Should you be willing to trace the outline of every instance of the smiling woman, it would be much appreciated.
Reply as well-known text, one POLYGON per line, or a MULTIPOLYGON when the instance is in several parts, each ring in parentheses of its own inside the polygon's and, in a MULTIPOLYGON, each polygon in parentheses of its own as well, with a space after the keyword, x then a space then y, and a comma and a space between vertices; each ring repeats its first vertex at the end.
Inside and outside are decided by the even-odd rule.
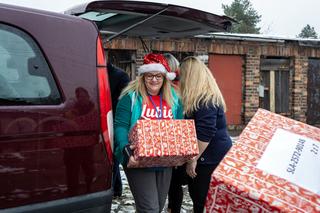
POLYGON ((180 104, 180 100, 171 85, 166 76, 170 69, 166 59, 160 54, 155 54, 149 53, 144 58, 144 64, 138 70, 139 75, 137 79, 129 84, 124 90, 119 101, 116 109, 115 122, 115 153, 116 157, 122 164, 128 180, 129 185, 135 201, 137 212, 161 212, 164 206, 169 187, 172 172, 171 167, 147 168, 135 169, 137 168, 130 168, 138 163, 131 154, 135 147, 129 144, 128 134, 130 129, 136 124, 137 120, 142 119, 152 120, 161 119, 177 119, 182 118, 182 108, 180 104))
POLYGON ((147 74, 144 74, 144 80, 147 91, 148 94, 152 96, 158 95, 163 84, 163 80, 164 78, 163 74, 162 74, 158 72, 151 72, 147 74))

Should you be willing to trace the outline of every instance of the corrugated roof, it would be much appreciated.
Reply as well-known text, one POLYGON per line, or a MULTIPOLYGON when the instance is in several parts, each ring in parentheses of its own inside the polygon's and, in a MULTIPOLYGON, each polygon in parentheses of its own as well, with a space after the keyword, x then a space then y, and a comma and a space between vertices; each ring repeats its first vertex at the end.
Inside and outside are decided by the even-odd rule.
POLYGON ((196 37, 201 38, 206 38, 219 39, 234 40, 251 41, 270 42, 283 43, 287 41, 291 41, 296 42, 301 46, 320 46, 320 39, 306 38, 298 38, 282 36, 273 35, 255 34, 246 34, 230 33, 226 33, 221 32, 217 33, 211 33, 204 35, 200 35, 196 37))

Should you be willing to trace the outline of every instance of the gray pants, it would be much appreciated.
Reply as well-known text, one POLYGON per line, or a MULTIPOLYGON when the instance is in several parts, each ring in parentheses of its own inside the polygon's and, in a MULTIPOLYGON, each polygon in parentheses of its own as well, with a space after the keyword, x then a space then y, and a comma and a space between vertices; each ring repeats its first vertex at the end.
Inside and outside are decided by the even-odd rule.
POLYGON ((142 168, 136 169, 125 168, 124 170, 128 180, 129 185, 135 201, 136 209, 137 213, 157 213, 161 212, 164 207, 166 199, 169 189, 172 172, 172 167, 168 168, 164 168, 158 171, 156 170, 142 168))

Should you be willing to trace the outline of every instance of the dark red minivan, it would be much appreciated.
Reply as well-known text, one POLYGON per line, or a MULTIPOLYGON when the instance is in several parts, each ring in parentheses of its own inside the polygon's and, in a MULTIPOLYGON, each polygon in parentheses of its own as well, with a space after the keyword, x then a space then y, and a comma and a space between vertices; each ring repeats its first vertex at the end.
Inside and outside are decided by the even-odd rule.
POLYGON ((117 36, 129 36, 143 38, 183 38, 211 32, 228 30, 232 19, 185 7, 155 3, 127 1, 94 1, 66 11, 67 15, 0 4, 0 212, 110 212, 112 196, 112 151, 113 147, 112 110, 109 81, 103 47, 99 33, 106 35, 105 43, 117 36))
POLYGON ((96 25, 91 22, 76 17, 30 9, 0 4, 0 211, 9 212, 75 212, 85 210, 89 212, 106 212, 110 210, 112 196, 111 187, 112 165, 112 120, 111 101, 104 52, 96 25))

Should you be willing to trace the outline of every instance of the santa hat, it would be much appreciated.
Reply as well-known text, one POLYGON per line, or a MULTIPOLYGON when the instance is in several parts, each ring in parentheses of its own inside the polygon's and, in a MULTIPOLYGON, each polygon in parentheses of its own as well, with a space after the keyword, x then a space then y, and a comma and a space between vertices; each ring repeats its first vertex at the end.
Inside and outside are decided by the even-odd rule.
POLYGON ((166 74, 167 78, 172 81, 173 80, 175 79, 177 75, 176 74, 175 72, 169 72, 167 73, 166 74))
POLYGON ((155 71, 163 73, 171 80, 173 80, 175 77, 175 73, 171 72, 170 68, 166 59, 162 54, 158 54, 150 53, 146 55, 145 55, 143 63, 138 69, 138 73, 139 75, 150 72, 155 71), (174 77, 172 79, 172 75, 173 73, 174 77))

